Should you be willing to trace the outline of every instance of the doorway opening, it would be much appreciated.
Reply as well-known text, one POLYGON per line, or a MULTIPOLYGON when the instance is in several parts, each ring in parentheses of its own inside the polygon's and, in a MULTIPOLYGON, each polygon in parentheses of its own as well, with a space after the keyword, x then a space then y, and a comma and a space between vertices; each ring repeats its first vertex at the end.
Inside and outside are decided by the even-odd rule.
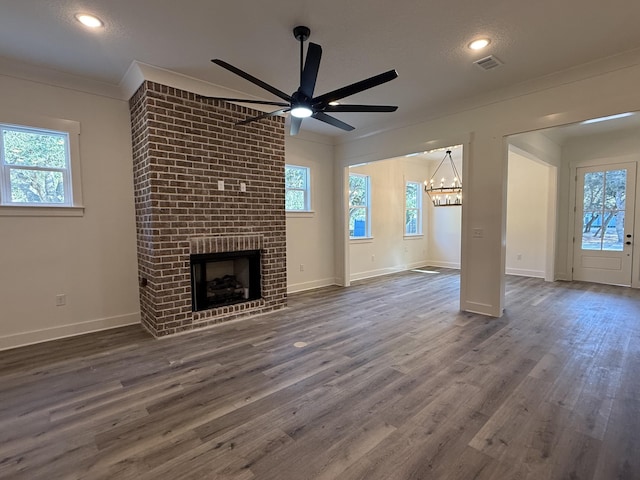
MULTIPOLYGON (((447 150, 451 150, 452 159, 457 171, 463 175, 463 145, 456 145, 348 167, 347 243, 348 253, 347 269, 349 282, 407 270, 414 270, 421 274, 436 274, 438 269, 433 267, 456 269, 461 269, 461 234, 463 199, 447 203, 445 197, 440 206, 435 206, 425 189, 447 150)), ((446 173, 442 168, 438 173, 438 183, 446 173)), ((456 178, 457 183, 463 182, 463 178, 456 178)), ((453 176, 446 182, 454 182, 453 176)))
MULTIPOLYGON (((506 141, 526 156, 539 158, 557 170, 556 207, 548 209, 547 226, 556 231, 546 244, 554 246, 545 253, 547 265, 552 265, 550 280, 576 280, 640 288, 640 252, 634 252, 634 240, 640 233, 640 213, 639 196, 635 194, 640 154, 640 113, 630 115, 607 117, 510 136, 506 141)), ((508 202, 508 215, 526 216, 528 211, 523 208, 516 209, 508 202)), ((509 265, 509 235, 507 235, 507 268, 509 265)), ((509 177, 511 177, 511 163, 509 163, 509 177)), ((555 198, 553 192, 549 199, 555 198)))

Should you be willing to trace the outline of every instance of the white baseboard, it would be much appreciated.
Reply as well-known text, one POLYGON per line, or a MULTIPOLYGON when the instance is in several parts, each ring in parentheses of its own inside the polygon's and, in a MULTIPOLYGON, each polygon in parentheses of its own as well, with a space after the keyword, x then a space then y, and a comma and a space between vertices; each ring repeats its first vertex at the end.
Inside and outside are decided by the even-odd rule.
POLYGON ((287 286, 287 293, 293 293, 305 291, 333 285, 337 284, 334 278, 327 278, 313 281, 305 282, 295 284, 291 284, 287 286))
POLYGON ((450 262, 434 260, 432 260, 427 263, 427 265, 437 267, 443 268, 458 269, 458 271, 461 267, 459 262, 450 262))
POLYGON ((92 332, 140 323, 140 312, 129 314, 54 327, 44 329, 18 333, 4 336, 0 336, 0 351, 47 341, 80 335, 92 332))
POLYGON ((500 309, 488 304, 477 302, 468 301, 461 305, 461 310, 482 315, 494 317, 501 317, 503 313, 500 309))
POLYGON ((529 277, 541 278, 545 278, 545 274, 544 271, 533 270, 523 269, 510 268, 506 268, 505 273, 508 275, 522 276, 529 277))
POLYGON ((430 265, 430 263, 426 261, 420 261, 401 265, 368 271, 351 274, 350 280, 353 281, 376 277, 400 272, 410 270, 416 268, 422 267, 426 265, 430 265))

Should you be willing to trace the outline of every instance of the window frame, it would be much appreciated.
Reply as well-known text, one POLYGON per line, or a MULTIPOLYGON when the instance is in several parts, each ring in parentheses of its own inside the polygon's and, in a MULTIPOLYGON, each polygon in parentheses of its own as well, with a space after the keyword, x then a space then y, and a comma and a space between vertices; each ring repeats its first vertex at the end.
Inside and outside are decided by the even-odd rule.
POLYGON ((80 123, 76 121, 38 116, 27 113, 4 111, 0 113, 0 127, 25 132, 61 134, 66 136, 66 169, 57 167, 20 166, 4 163, 4 138, 0 138, 0 216, 84 216, 84 208, 82 202, 81 170, 79 141, 80 131, 80 123), (11 187, 10 174, 11 170, 22 170, 59 171, 63 173, 65 203, 37 203, 15 202, 11 201, 11 187))
POLYGON ((422 183, 413 181, 405 181, 404 198, 405 207, 404 212, 404 237, 410 237, 419 236, 423 235, 423 206, 422 183), (407 206, 407 187, 410 185, 415 185, 417 194, 417 207, 415 208, 407 206), (416 233, 412 233, 407 231, 408 224, 406 222, 407 214, 410 210, 417 212, 417 224, 416 233))
POLYGON ((354 173, 349 173, 349 185, 351 176, 361 177, 365 178, 365 187, 366 191, 365 200, 365 205, 352 205, 351 200, 351 196, 349 193, 348 202, 348 208, 349 212, 348 219, 348 225, 350 224, 351 216, 351 208, 364 209, 365 213, 365 234, 362 236, 355 236, 351 235, 351 231, 349 228, 349 236, 350 240, 359 240, 372 238, 371 229, 371 176, 366 174, 354 173))
POLYGON ((311 171, 310 167, 303 166, 301 165, 285 164, 285 209, 286 213, 308 213, 312 212, 311 207, 311 171), (287 186, 286 179, 286 169, 296 169, 304 171, 305 184, 304 188, 292 187, 287 186), (288 209, 286 203, 286 195, 288 191, 302 191, 304 198, 304 207, 301 209, 288 209))

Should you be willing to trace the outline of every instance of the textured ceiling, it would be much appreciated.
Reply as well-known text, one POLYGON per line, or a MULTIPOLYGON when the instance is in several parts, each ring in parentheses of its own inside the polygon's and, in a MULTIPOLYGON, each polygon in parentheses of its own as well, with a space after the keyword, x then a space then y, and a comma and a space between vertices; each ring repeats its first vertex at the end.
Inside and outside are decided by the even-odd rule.
MULTIPOLYGON (((349 103, 399 104, 398 112, 391 114, 342 114, 338 117, 358 127, 385 126, 404 117, 425 114, 442 103, 481 94, 640 47, 640 3, 636 0, 539 0, 531 3, 508 0, 434 0, 401 0, 393 3, 386 0, 280 0, 262 1, 232 0, 3 0, 0 4, 0 56, 117 85, 132 61, 136 60, 267 99, 272 96, 210 62, 210 58, 220 58, 285 91, 292 92, 298 87, 298 46, 291 29, 300 24, 311 27, 311 40, 324 48, 316 92, 322 93, 396 67, 399 79, 348 99, 349 103), (96 14, 105 21, 105 28, 97 32, 86 30, 72 16, 79 11, 96 14), (486 72, 471 63, 489 54, 497 56, 505 66, 486 72), (470 40, 485 35, 492 38, 492 44, 482 52, 473 52, 465 47, 470 40)), ((323 133, 342 133, 334 129, 323 133)))

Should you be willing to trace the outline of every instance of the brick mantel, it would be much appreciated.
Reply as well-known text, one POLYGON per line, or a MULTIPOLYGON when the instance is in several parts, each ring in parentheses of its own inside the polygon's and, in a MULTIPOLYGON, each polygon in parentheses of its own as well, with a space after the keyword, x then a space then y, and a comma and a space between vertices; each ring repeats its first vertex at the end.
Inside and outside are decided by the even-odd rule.
POLYGON ((234 122, 261 113, 231 104, 204 100, 192 93, 146 81, 130 100, 134 154, 134 182, 142 323, 153 335, 161 336, 284 307, 286 303, 286 240, 284 198, 284 120, 275 116, 237 129, 234 122), (250 249, 261 250, 262 299, 198 312, 192 312, 189 254, 209 253, 250 249))

